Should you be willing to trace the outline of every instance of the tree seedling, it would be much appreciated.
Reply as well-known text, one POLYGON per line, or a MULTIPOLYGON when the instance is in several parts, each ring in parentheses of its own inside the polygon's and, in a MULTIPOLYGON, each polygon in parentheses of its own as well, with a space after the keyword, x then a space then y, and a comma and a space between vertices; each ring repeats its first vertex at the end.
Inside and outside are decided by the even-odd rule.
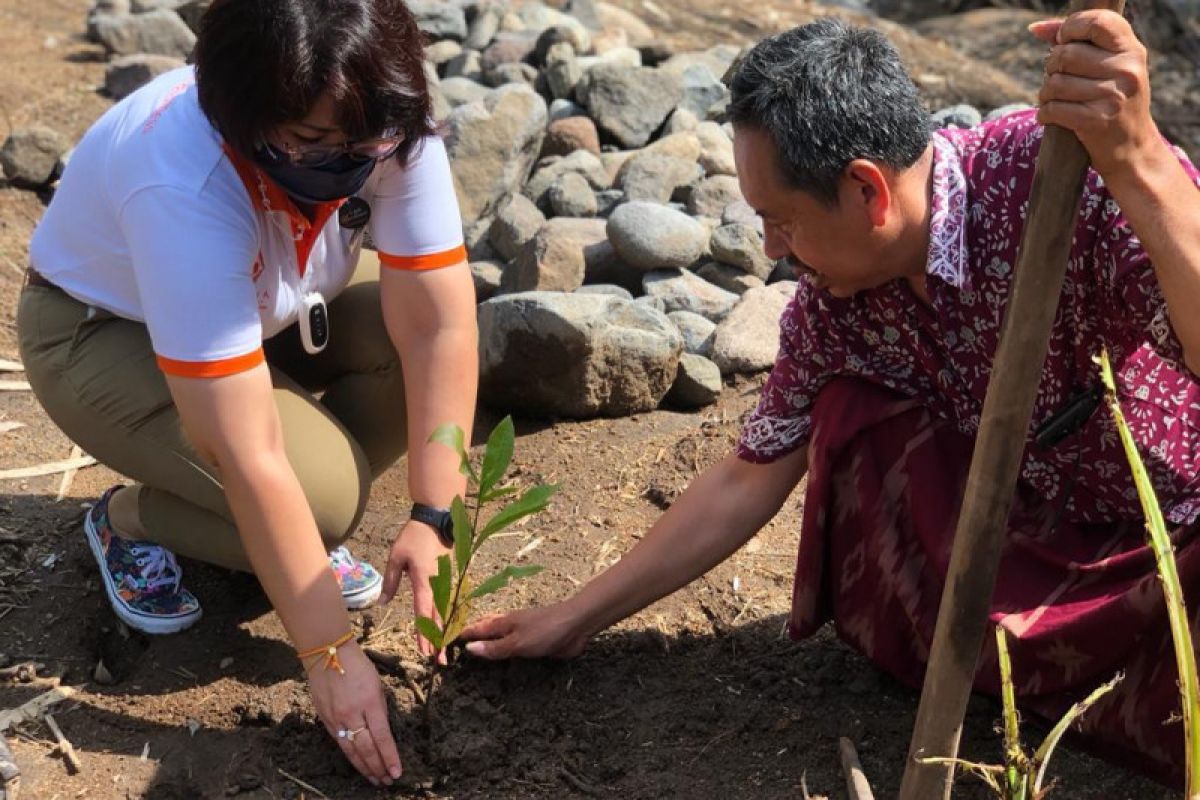
POLYGON ((489 435, 480 466, 473 464, 467 451, 462 429, 450 423, 437 427, 429 440, 448 446, 460 456, 460 472, 468 478, 467 499, 456 495, 451 505, 454 536, 453 553, 438 557, 438 574, 429 578, 438 620, 419 615, 416 620, 417 629, 439 653, 454 643, 468 622, 474 601, 500 590, 516 579, 532 576, 543 569, 539 565, 509 565, 476 585, 472 583, 469 569, 478 551, 488 539, 522 519, 545 509, 558 485, 538 484, 526 490, 481 525, 483 507, 488 503, 517 495, 517 487, 501 485, 512 460, 515 434, 511 417, 505 417, 489 435))

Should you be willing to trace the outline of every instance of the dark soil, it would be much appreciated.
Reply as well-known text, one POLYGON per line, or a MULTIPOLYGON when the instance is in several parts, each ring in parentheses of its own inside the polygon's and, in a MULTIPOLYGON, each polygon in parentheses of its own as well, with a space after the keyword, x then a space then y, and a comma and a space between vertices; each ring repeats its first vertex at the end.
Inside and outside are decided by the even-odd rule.
MULTIPOLYGON (((464 660, 445 671, 428 715, 413 693, 424 679, 412 641, 408 598, 358 616, 371 646, 395 666, 384 671, 395 701, 393 720, 408 771, 402 787, 377 791, 358 778, 317 724, 293 651, 253 578, 185 562, 187 584, 205 604, 205 620, 183 635, 151 639, 122 630, 108 610, 80 530, 81 506, 121 478, 100 466, 81 471, 58 502, 61 475, 0 483, 0 664, 30 660, 44 663, 43 677, 30 684, 0 684, 0 709, 15 706, 60 680, 78 691, 55 715, 82 756, 83 773, 70 776, 41 724, 28 723, 6 734, 22 770, 25 798, 320 797, 299 780, 334 798, 392 797, 619 798, 799 798, 802 776, 814 795, 845 796, 837 753, 838 736, 852 738, 880 798, 894 794, 902 769, 918 694, 889 680, 827 631, 800 644, 783 637, 799 519, 800 491, 762 535, 711 574, 596 639, 582 658, 569 662, 487 664, 464 660)), ((727 452, 762 383, 760 378, 730 384, 719 404, 697 415, 662 411, 627 419, 576 422, 518 421, 518 481, 559 481, 563 488, 548 512, 494 541, 481 568, 518 561, 545 564, 546 572, 489 598, 485 611, 558 600, 621 556, 698 472, 727 452)), ((76 138, 111 102, 98 93, 104 67, 99 49, 79 39, 88 0, 0 4, 0 114, 13 126, 41 123, 76 138)), ((752 39, 810 17, 783 0, 753 5, 663 0, 643 15, 683 48, 752 39)), ((936 106, 965 100, 985 108, 1029 95, 1029 85, 891 26, 936 106)), ((13 319, 29 234, 44 208, 38 195, 0 187, 0 358, 16 358, 13 319)), ((0 436, 0 469, 62 459, 72 448, 26 392, 2 392, 0 417, 26 426, 0 436)), ((1062 797, 1153 800, 1177 794, 1065 746, 1056 758, 1062 797)), ((403 463, 378 481, 354 550, 380 565, 407 506, 403 463)), ((971 703, 963 755, 989 761, 999 756, 998 705, 982 697, 971 703)), ((984 796, 966 780, 956 797, 984 796)), ((477 428, 488 430, 496 417, 484 412, 477 428)), ((1046 726, 1029 723, 1030 738, 1038 738, 1046 726)))

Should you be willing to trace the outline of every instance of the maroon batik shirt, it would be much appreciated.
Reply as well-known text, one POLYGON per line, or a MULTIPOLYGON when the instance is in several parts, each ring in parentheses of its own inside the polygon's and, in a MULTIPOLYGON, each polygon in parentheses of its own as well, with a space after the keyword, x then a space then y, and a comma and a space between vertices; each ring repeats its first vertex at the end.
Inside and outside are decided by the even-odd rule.
MULTIPOLYGON (((1043 130, 1032 111, 1024 111, 966 130, 935 131, 930 240, 926 281, 931 307, 923 305, 902 279, 840 300, 802 280, 781 319, 781 350, 758 404, 742 431, 737 452, 746 461, 765 464, 807 445, 811 432, 810 410, 817 393, 834 376, 856 377, 916 398, 967 436, 975 438, 1010 287, 1043 130)), ((1102 403, 1079 432, 1044 450, 1032 443, 1033 432, 1072 397, 1100 381, 1095 357, 1106 344, 1117 374, 1119 399, 1170 523, 1190 523, 1200 516, 1200 385, 1185 365, 1150 260, 1099 175, 1089 170, 1072 245, 1063 293, 1053 326, 1020 477, 1049 501, 1060 502, 1069 518, 1085 523, 1141 518, 1140 505, 1112 417, 1102 403)), ((1174 151, 1198 187, 1200 176, 1181 151, 1174 151)), ((1200 194, 1178 202, 1200 203, 1200 194)))

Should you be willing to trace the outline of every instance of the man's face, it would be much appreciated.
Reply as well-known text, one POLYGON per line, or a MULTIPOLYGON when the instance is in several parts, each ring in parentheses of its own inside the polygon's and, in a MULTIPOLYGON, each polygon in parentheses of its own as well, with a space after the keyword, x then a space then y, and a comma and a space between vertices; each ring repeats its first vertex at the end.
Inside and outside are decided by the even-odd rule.
POLYGON ((860 192, 852 185, 842 186, 837 205, 826 205, 810 194, 787 185, 778 166, 776 148, 770 136, 759 128, 741 126, 736 129, 734 140, 735 163, 743 196, 762 218, 764 225, 764 252, 772 259, 788 258, 798 273, 819 289, 826 289, 836 297, 849 297, 857 292, 883 284, 895 276, 880 268, 881 260, 870 235, 873 229, 860 192))

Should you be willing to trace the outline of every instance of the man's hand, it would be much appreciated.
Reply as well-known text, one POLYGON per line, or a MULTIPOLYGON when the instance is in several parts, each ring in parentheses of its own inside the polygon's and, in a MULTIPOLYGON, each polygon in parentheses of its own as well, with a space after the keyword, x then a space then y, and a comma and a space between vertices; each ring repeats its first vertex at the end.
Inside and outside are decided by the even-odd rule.
MULTIPOLYGON (((385 572, 380 604, 391 602, 398 590, 401 577, 406 572, 412 585, 414 615, 428 617, 437 620, 429 578, 437 573, 437 558, 450 552, 442 544, 435 530, 424 523, 409 521, 403 527, 393 543, 385 572)), ((434 653, 432 645, 423 637, 418 636, 418 648, 423 655, 430 656, 434 653)))
POLYGON ((1089 153, 1093 166, 1107 180, 1117 177, 1122 171, 1136 169, 1141 156, 1162 147, 1160 137, 1150 112, 1150 95, 1146 48, 1140 43, 1129 24, 1122 16, 1108 10, 1090 10, 1077 13, 1064 20, 1043 21, 1032 24, 1029 29, 1036 37, 1053 46, 1045 64, 1046 77, 1039 96, 1039 122, 1054 124, 1073 131, 1089 153))
POLYGON ((569 608, 568 602, 528 609, 488 617, 465 628, 460 636, 469 643, 465 647, 471 654, 487 659, 528 658, 573 658, 583 652, 588 637, 569 608))

